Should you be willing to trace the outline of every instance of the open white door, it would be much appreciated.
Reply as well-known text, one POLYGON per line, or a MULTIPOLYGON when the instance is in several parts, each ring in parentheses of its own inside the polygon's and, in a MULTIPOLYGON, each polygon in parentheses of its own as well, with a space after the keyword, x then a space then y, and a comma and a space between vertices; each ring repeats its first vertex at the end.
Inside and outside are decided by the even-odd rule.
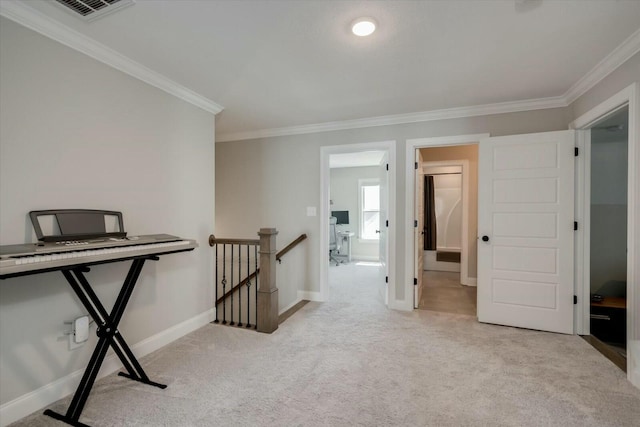
POLYGON ((423 158, 420 149, 416 149, 416 159, 418 167, 415 171, 415 186, 416 190, 415 197, 415 207, 414 219, 416 217, 417 225, 414 229, 414 251, 416 258, 414 276, 416 280, 414 288, 414 308, 418 308, 419 303, 422 297, 423 289, 423 284, 422 282, 424 263, 424 176, 421 171, 421 166, 423 162, 423 158))
POLYGON ((388 152, 385 151, 380 164, 380 180, 379 221, 379 258, 383 275, 386 279, 384 297, 385 304, 388 304, 388 268, 387 264, 388 242, 388 235, 387 231, 388 217, 389 171, 389 163, 388 165, 389 157, 388 152))
POLYGON ((555 132, 488 138, 480 141, 479 152, 478 263, 478 319, 482 322, 564 333, 573 333, 574 257, 574 131, 555 132))

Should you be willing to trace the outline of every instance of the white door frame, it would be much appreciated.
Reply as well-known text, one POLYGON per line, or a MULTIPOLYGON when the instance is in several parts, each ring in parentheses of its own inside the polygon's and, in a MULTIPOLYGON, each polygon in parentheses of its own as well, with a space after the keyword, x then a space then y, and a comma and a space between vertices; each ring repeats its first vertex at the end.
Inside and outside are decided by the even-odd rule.
POLYGON ((387 295, 389 308, 397 308, 395 285, 395 259, 396 255, 395 232, 397 226, 395 217, 396 197, 396 141, 383 141, 377 142, 324 146, 320 147, 320 209, 319 213, 320 217, 318 233, 320 248, 320 295, 321 301, 327 301, 329 297, 329 286, 328 279, 329 257, 328 241, 329 229, 329 218, 327 214, 330 209, 329 197, 330 179, 330 156, 334 154, 353 153, 371 151, 386 151, 388 155, 389 170, 388 179, 389 190, 388 199, 388 214, 389 226, 387 230, 387 268, 388 274, 387 295))
POLYGON ((416 257, 414 245, 415 183, 415 175, 416 149, 423 148, 478 144, 481 139, 491 137, 487 132, 480 134, 475 134, 441 137, 410 139, 406 140, 405 163, 405 198, 406 202, 405 217, 405 273, 404 277, 405 297, 402 308, 405 310, 413 310, 414 282, 415 261, 416 257))
POLYGON ((623 106, 628 105, 629 124, 628 135, 628 181, 627 244, 627 342, 628 346, 627 369, 627 377, 635 386, 640 388, 640 309, 640 280, 638 268, 640 264, 640 210, 636 209, 640 201, 640 87, 637 82, 627 87, 574 120, 569 127, 579 131, 578 145, 587 156, 579 156, 576 168, 577 177, 576 196, 576 219, 585 226, 579 227, 576 239, 576 290, 579 300, 576 316, 577 334, 589 334, 590 298, 589 280, 584 280, 589 267, 590 258, 588 241, 589 237, 590 185, 590 129, 595 122, 623 106))
MULTIPOLYGON (((449 166, 461 166, 461 198, 462 204, 461 233, 462 237, 461 244, 460 283, 467 286, 476 286, 476 280, 470 280, 468 274, 468 257, 469 249, 468 232, 469 210, 469 161, 466 159, 461 159, 457 160, 435 161, 424 161, 422 165, 419 169, 422 175, 427 175, 426 170, 432 167, 449 166)), ((419 215, 419 211, 413 213, 419 215)))

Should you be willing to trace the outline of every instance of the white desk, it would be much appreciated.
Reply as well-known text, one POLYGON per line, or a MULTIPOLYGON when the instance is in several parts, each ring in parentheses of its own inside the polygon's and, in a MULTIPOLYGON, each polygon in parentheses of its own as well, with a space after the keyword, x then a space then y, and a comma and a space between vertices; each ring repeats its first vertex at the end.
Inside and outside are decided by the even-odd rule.
POLYGON ((347 247, 347 251, 346 256, 347 262, 351 262, 352 250, 352 243, 351 238, 356 235, 355 234, 354 232, 346 231, 340 231, 336 234, 342 239, 342 247, 340 251, 340 256, 345 256, 344 251, 344 245, 346 241, 347 247))

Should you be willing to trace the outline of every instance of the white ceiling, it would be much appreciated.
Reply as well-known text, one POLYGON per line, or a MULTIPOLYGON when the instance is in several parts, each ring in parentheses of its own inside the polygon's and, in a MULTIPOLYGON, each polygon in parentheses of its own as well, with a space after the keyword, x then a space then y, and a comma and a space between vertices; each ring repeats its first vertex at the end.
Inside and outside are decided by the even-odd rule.
POLYGON ((229 139, 255 131, 497 103, 563 96, 575 84, 640 27, 640 0, 575 0, 327 1, 136 0, 136 4, 89 23, 73 16, 51 1, 32 0, 24 3, 61 24, 67 26, 224 107, 216 120, 217 139, 229 139), (370 38, 358 38, 349 33, 349 23, 360 16, 373 16, 380 26, 370 38))

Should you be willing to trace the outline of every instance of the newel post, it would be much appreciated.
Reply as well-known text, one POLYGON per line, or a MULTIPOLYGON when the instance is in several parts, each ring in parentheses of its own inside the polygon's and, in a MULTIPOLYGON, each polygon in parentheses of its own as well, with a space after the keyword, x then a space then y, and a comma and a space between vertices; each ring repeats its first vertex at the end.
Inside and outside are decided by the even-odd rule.
POLYGON ((261 228, 259 232, 260 240, 260 273, 258 282, 257 299, 257 332, 271 333, 278 328, 278 290, 276 284, 276 236, 278 233, 275 228, 261 228))

